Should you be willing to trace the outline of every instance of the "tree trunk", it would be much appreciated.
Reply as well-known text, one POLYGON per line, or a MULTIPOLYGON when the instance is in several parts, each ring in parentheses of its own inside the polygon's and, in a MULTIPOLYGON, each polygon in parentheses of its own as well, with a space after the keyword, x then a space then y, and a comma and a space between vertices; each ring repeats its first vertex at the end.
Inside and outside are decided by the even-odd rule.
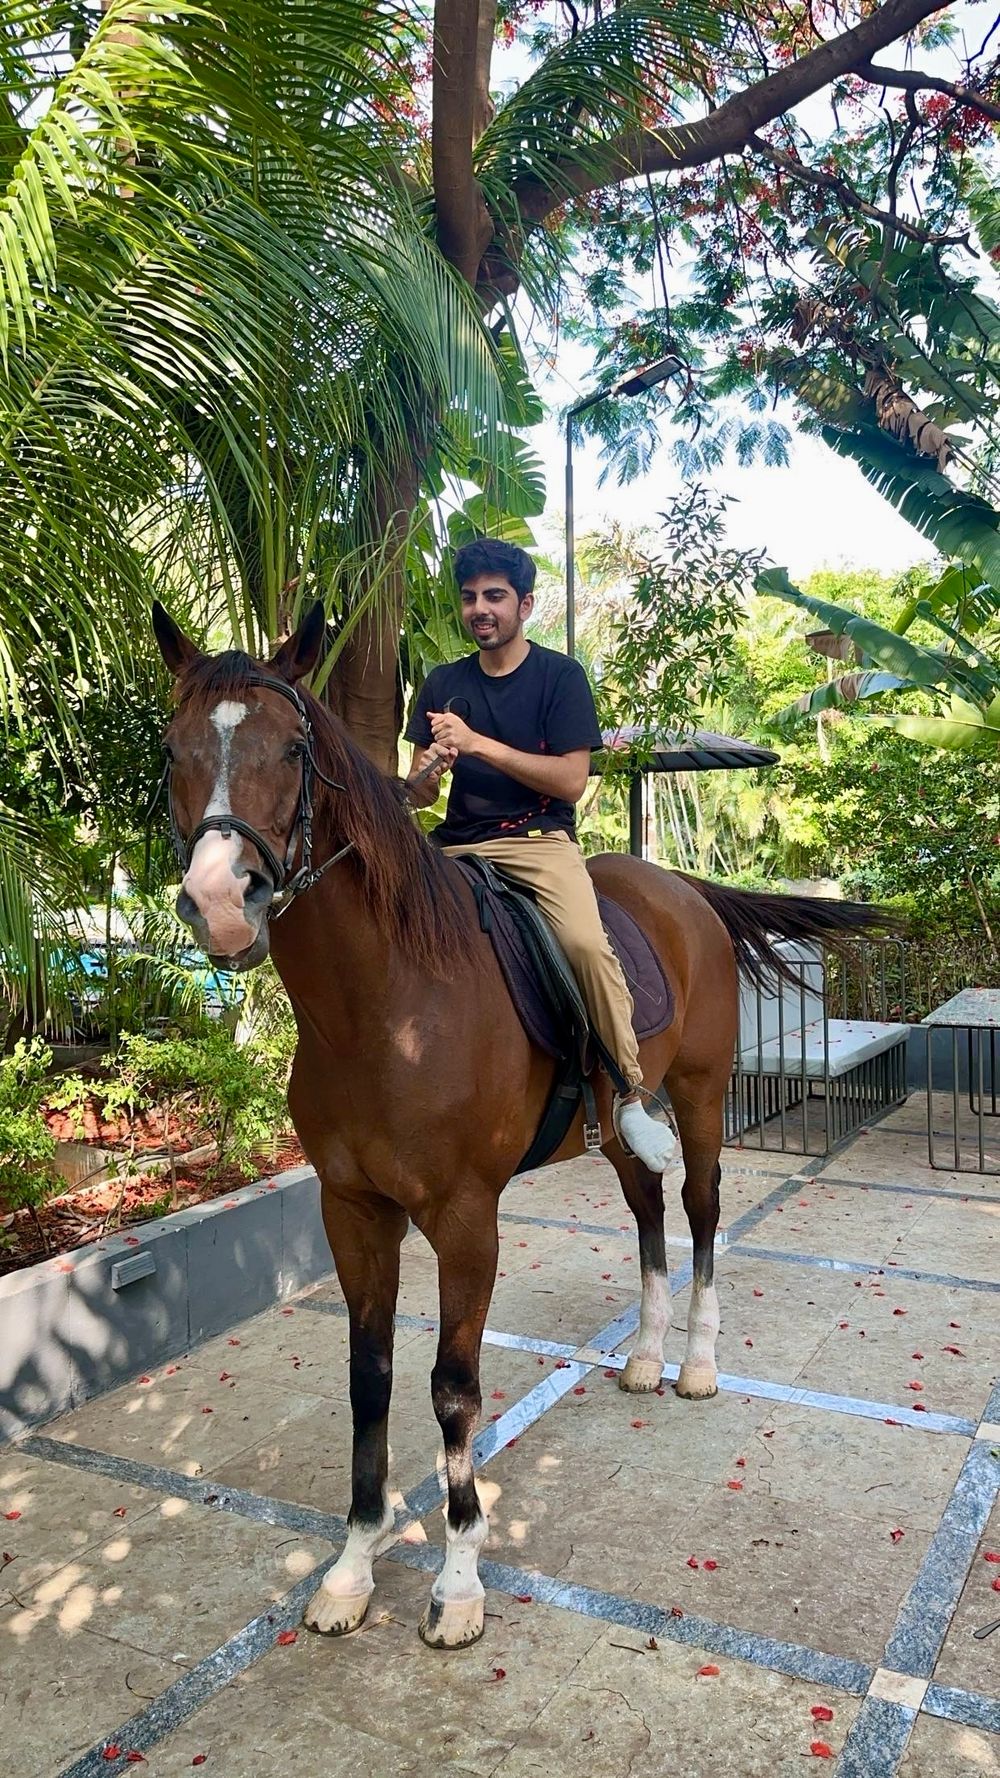
POLYGON ((373 536, 385 539, 384 582, 379 595, 352 630, 329 678, 326 695, 330 707, 342 718, 356 742, 380 769, 392 776, 398 772, 398 744, 403 715, 399 681, 399 648, 406 598, 406 542, 409 525, 419 495, 419 474, 415 450, 399 465, 391 485, 381 484, 375 494, 373 536))

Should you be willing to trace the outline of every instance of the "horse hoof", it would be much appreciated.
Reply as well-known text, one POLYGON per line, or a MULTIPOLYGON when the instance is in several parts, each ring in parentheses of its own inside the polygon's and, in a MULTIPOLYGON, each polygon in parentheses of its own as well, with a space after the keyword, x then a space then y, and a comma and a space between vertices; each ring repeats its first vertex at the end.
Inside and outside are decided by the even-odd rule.
POLYGON ((366 1617, 371 1596, 370 1592, 344 1596, 331 1595, 321 1585, 310 1601, 304 1614, 303 1622, 308 1629, 318 1634, 333 1637, 344 1636, 360 1628, 366 1617))
POLYGON ((718 1393, 717 1379, 714 1367, 702 1365, 683 1365, 674 1387, 676 1394, 683 1399, 696 1400, 710 1399, 718 1393))
POLYGON ((618 1380, 620 1389, 630 1393, 647 1393, 655 1391, 661 1386, 662 1365, 659 1360, 630 1356, 618 1380))
POLYGON ((485 1601, 483 1597, 466 1601, 440 1602, 432 1597, 418 1627, 420 1638, 428 1647, 439 1650, 464 1648, 476 1643, 484 1634, 485 1601))

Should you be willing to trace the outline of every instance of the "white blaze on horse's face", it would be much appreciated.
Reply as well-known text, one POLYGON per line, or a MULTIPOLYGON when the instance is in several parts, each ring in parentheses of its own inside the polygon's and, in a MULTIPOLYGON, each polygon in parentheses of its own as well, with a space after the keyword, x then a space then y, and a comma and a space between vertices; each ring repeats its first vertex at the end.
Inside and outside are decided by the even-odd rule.
MULTIPOLYGON (((242 861, 243 838, 235 831, 227 839, 217 830, 210 830, 197 841, 182 887, 195 904, 208 929, 210 954, 219 957, 237 956, 254 942, 258 929, 247 921, 244 898, 249 882, 249 873, 242 861)), ((248 713, 246 704, 228 700, 220 702, 211 712, 210 719, 219 737, 219 758, 214 786, 204 813, 206 818, 232 814, 230 798, 233 740, 235 732, 248 713)))

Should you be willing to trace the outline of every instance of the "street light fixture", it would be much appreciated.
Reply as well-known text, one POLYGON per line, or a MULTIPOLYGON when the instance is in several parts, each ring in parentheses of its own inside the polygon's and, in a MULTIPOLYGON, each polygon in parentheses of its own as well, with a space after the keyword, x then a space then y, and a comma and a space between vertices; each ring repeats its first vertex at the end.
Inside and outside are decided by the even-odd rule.
POLYGON ((573 421, 586 410, 604 400, 637 395, 650 390, 685 368, 682 362, 674 353, 669 355, 620 378, 612 384, 584 398, 569 409, 566 420, 565 519, 566 586, 566 626, 567 654, 572 657, 575 653, 575 589, 573 475, 573 421))

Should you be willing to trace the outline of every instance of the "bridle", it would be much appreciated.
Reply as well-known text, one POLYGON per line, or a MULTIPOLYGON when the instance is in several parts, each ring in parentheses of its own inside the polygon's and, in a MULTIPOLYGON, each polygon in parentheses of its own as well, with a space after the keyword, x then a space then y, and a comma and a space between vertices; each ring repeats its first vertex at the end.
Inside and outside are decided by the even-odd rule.
POLYGON ((274 691, 293 705, 301 723, 302 767, 297 808, 289 834, 283 863, 264 837, 247 822, 232 813, 204 817, 185 839, 177 822, 172 786, 173 759, 168 753, 161 779, 146 819, 151 819, 165 789, 169 823, 174 850, 183 874, 189 869, 195 848, 200 838, 209 831, 219 831, 227 840, 234 831, 254 844, 272 880, 274 897, 268 909, 268 918, 279 918, 297 897, 316 883, 353 848, 351 841, 318 867, 313 867, 313 788, 316 777, 331 789, 346 792, 346 787, 324 775, 315 758, 312 727, 305 704, 294 687, 278 677, 256 670, 247 675, 245 684, 274 691), (301 863, 292 875, 292 861, 301 834, 301 863))

